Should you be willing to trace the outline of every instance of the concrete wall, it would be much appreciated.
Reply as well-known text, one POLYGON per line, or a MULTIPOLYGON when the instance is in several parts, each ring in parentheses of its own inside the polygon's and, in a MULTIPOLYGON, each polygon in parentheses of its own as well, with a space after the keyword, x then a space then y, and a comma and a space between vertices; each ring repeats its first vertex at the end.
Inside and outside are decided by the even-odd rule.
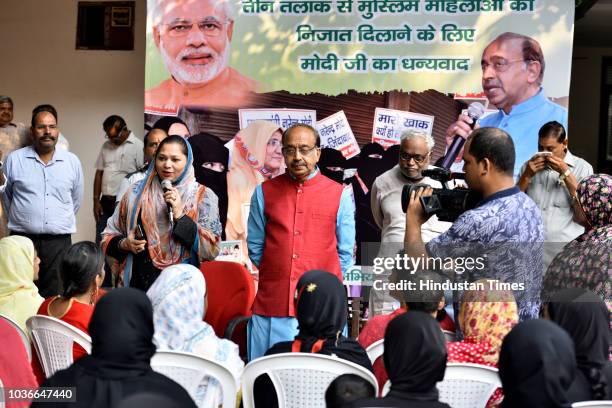
POLYGON ((94 240, 95 229, 92 206, 94 166, 97 155, 104 140, 102 122, 110 113, 122 115, 136 135, 142 139, 143 133, 144 81, 146 0, 136 0, 135 51, 93 51, 75 50, 78 0, 2 0, 2 10, 0 14, 0 37, 2 41, 2 61, 0 65, 0 94, 10 95, 15 103, 15 121, 29 123, 32 108, 39 103, 52 103, 58 110, 60 131, 68 138, 73 152, 78 155, 83 165, 85 184, 84 201, 77 218, 78 231, 73 240, 94 240))

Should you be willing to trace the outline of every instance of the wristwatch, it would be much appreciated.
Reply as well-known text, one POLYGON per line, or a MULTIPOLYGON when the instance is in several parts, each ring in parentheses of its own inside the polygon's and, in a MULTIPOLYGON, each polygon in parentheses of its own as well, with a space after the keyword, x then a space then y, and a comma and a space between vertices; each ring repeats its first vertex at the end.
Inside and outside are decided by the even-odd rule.
POLYGON ((559 176, 559 179, 562 183, 571 173, 570 169, 568 168, 564 173, 559 176))
POLYGON ((0 170, 4 169, 3 168, 4 163, 3 165, 3 161, 0 160, 0 170))

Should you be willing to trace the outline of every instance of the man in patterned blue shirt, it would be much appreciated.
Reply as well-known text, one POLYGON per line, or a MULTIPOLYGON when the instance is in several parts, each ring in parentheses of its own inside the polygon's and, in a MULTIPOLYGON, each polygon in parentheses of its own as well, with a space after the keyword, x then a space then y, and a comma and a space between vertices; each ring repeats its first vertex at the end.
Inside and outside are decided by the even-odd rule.
POLYGON ((455 266, 454 282, 473 282, 480 279, 494 279, 514 285, 513 290, 519 305, 519 312, 521 319, 538 317, 540 291, 543 271, 542 262, 543 224, 540 211, 537 205, 515 185, 513 175, 515 152, 512 138, 502 129, 489 127, 475 130, 467 140, 464 154, 466 181, 470 189, 484 197, 474 209, 465 212, 453 224, 449 230, 435 238, 425 246, 421 238, 421 226, 427 219, 419 200, 420 196, 432 194, 430 188, 412 194, 406 216, 405 250, 408 255, 413 257, 452 258, 455 266), (472 258, 483 257, 485 267, 459 270, 459 258, 472 258))

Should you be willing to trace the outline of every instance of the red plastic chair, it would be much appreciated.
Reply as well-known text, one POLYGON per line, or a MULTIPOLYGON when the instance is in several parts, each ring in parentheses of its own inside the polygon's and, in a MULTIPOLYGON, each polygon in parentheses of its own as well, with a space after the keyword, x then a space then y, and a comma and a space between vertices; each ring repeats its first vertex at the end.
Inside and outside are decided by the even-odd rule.
POLYGON ((240 346, 240 356, 246 356, 246 324, 252 314, 252 306, 255 296, 255 288, 253 278, 244 265, 235 262, 221 261, 210 261, 202 263, 200 268, 204 275, 206 282, 208 297, 208 305, 204 320, 213 327, 217 336, 233 340, 240 346))

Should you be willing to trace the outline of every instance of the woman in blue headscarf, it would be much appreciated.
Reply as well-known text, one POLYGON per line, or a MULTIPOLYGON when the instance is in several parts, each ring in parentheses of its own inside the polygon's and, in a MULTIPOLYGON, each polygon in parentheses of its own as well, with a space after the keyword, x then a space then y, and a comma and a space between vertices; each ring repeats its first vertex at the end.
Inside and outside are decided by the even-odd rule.
POLYGON ((218 244, 221 231, 218 208, 218 199, 213 191, 196 182, 192 164, 193 158, 190 146, 184 139, 178 136, 169 136, 161 142, 147 172, 145 179, 131 186, 116 209, 103 234, 103 249, 106 254, 116 259, 119 264, 112 267, 115 278, 115 286, 130 286, 146 291, 153 283, 163 269, 171 265, 182 263, 188 263, 198 267, 203 260, 214 259, 218 253, 218 244), (162 183, 170 185, 162 188, 162 183))

